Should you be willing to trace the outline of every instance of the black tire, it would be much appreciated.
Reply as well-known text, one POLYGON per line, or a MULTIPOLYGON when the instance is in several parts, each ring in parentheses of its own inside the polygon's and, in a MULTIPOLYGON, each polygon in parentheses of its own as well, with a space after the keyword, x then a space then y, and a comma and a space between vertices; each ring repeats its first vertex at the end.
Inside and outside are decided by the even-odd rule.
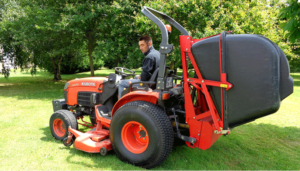
POLYGON ((103 156, 105 156, 107 153, 107 149, 104 147, 103 146, 100 150, 100 154, 103 156))
POLYGON ((69 143, 67 143, 68 137, 66 137, 62 140, 63 142, 63 143, 66 147, 70 147, 73 143, 74 141, 73 137, 69 143))
POLYGON ((110 129, 110 138, 114 150, 120 160, 145 168, 149 169, 157 166, 161 164, 168 156, 172 152, 174 138, 174 134, 171 123, 168 117, 162 109, 156 106, 151 103, 143 101, 134 101, 126 104, 116 111, 112 118, 110 129), (144 151, 139 154, 132 153, 126 148, 121 137, 123 126, 128 123, 133 121, 142 124, 148 133, 149 139, 149 143, 147 147, 144 151))
POLYGON ((97 124, 96 119, 96 115, 94 109, 90 115, 89 115, 91 123, 94 125, 96 125, 97 124))
POLYGON ((74 114, 71 112, 67 110, 59 110, 52 114, 52 115, 50 119, 50 123, 49 123, 52 136, 56 139, 58 140, 62 140, 68 136, 68 129, 70 125, 73 129, 78 129, 78 125, 77 120, 74 114), (54 129, 58 127, 54 124, 58 122, 57 121, 62 124, 63 129, 64 133, 62 132, 57 132, 57 128, 56 130, 54 129))

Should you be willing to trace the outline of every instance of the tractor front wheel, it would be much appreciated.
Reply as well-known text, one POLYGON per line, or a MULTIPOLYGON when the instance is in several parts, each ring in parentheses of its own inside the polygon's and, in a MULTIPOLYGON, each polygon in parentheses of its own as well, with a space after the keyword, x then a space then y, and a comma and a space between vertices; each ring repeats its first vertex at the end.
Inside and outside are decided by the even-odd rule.
POLYGON ((174 135, 171 123, 168 117, 164 111, 157 106, 151 103, 143 101, 134 101, 126 104, 116 111, 112 118, 110 129, 110 139, 112 143, 113 148, 118 157, 123 161, 128 162, 141 167, 147 168, 151 168, 155 167, 163 162, 168 156, 172 150, 174 138, 174 135))
POLYGON ((71 112, 67 110, 59 110, 52 114, 52 115, 50 119, 50 124, 49 122, 51 132, 53 137, 58 140, 62 140, 68 136, 68 129, 70 125, 73 129, 78 129, 78 125, 77 120, 74 114, 71 112))

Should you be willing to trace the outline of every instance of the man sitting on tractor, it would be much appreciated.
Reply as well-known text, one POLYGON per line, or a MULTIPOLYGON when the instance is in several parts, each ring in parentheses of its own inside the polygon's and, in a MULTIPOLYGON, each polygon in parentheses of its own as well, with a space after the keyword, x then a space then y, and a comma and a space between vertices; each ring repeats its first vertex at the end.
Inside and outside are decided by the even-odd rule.
POLYGON ((121 97, 121 93, 122 93, 124 89, 129 87, 129 82, 134 83, 134 82, 147 81, 150 79, 153 73, 159 66, 160 57, 160 53, 156 50, 154 48, 152 45, 152 40, 150 36, 146 35, 145 35, 139 38, 139 45, 140 49, 145 56, 146 56, 143 61, 142 69, 142 73, 135 79, 126 80, 122 80, 119 84, 119 89, 118 94, 119 100, 121 97))

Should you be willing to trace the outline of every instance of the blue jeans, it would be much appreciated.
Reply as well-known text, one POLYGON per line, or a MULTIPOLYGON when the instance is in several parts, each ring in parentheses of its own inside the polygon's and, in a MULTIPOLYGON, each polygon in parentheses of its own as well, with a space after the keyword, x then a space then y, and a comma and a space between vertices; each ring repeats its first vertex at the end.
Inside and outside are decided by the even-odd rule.
POLYGON ((129 82, 133 83, 138 82, 140 82, 140 79, 126 79, 128 80, 123 80, 119 82, 118 92, 118 96, 119 100, 121 97, 122 91, 123 93, 124 88, 128 88, 129 86, 129 82))

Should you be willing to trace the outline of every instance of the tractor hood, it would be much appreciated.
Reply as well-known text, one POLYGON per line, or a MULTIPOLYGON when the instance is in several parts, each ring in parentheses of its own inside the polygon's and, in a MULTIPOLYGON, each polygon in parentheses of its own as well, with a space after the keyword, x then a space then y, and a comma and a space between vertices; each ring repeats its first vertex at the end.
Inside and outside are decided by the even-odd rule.
POLYGON ((88 78, 84 78, 76 79, 72 80, 66 83, 64 88, 65 90, 72 87, 99 87, 99 85, 105 81, 107 81, 108 78, 104 77, 86 77, 88 78))

